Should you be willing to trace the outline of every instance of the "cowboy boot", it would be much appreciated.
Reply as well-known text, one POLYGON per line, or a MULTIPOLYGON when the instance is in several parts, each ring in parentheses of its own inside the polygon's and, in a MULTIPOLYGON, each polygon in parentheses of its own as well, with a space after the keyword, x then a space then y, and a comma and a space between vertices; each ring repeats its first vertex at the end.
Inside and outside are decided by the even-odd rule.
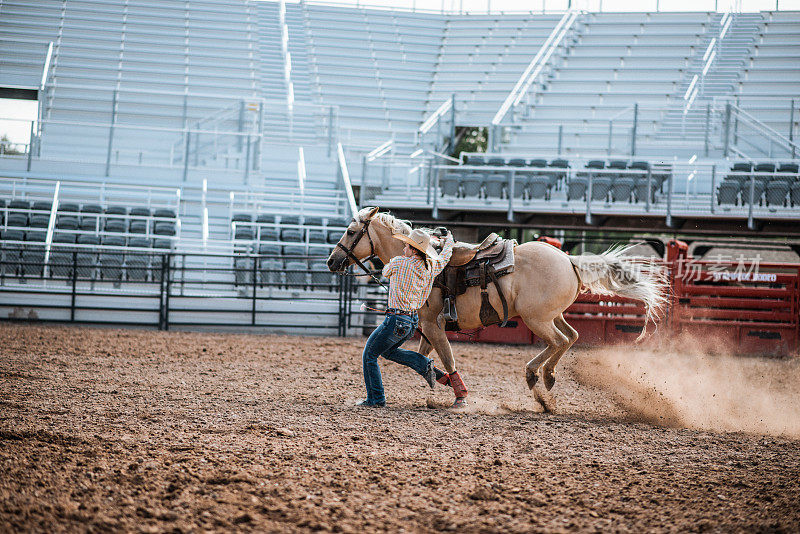
POLYGON ((450 383, 454 390, 456 398, 453 407, 461 406, 466 404, 466 399, 468 392, 466 387, 458 371, 449 374, 450 383))

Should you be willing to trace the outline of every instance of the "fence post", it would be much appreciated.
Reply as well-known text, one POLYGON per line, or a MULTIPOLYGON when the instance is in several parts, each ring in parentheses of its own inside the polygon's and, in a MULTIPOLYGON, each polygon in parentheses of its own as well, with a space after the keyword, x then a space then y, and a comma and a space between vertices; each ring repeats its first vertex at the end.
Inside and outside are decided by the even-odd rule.
POLYGON ((711 184, 711 198, 710 213, 713 214, 715 213, 715 199, 714 197, 716 189, 716 164, 712 165, 711 184))
POLYGON ((246 156, 245 165, 244 184, 248 185, 249 180, 249 176, 251 155, 251 140, 249 132, 246 138, 246 156))
POLYGON ((438 208, 439 186, 440 186, 439 181, 440 169, 434 169, 431 162, 431 168, 434 174, 434 185, 432 193, 433 195, 432 216, 434 219, 438 219, 438 208))
POLYGON ((634 113, 632 130, 631 137, 631 155, 634 156, 636 155, 636 139, 638 123, 638 101, 634 105, 634 113))
POLYGON ((755 172, 751 168, 750 175, 749 197, 748 216, 748 229, 753 230, 754 228, 753 214, 754 194, 755 172))
POLYGON ((110 166, 114 133, 116 118, 117 101, 118 95, 118 91, 115 89, 112 96, 112 107, 111 124, 109 130, 107 153, 105 172, 105 176, 108 177, 110 173, 110 166))
POLYGON ((165 299, 164 318, 165 330, 169 331, 169 318, 170 304, 171 282, 171 264, 172 254, 168 253, 166 257, 166 268, 165 299))
POLYGON ((159 307, 158 330, 164 330, 164 286, 165 280, 164 276, 165 272, 165 256, 163 253, 161 256, 161 262, 159 284, 159 307))
POLYGON ((708 158, 709 152, 709 137, 710 131, 709 133, 710 125, 710 104, 707 104, 706 109, 705 133, 704 146, 704 156, 708 158))
POLYGON ((514 197, 515 177, 516 172, 512 169, 509 173, 508 186, 508 199, 509 203, 507 217, 507 221, 514 222, 514 205, 513 201, 514 197))
POLYGON ((590 172, 588 175, 588 184, 586 194, 586 207, 585 220, 586 224, 592 224, 591 205, 592 198, 593 180, 594 173, 590 172))
POLYGON ((563 124, 560 124, 558 128, 558 142, 557 155, 561 156, 562 152, 563 132, 563 124))
POLYGON ((725 114, 724 142, 723 156, 727 157, 729 153, 730 133, 731 109, 731 105, 730 102, 726 103, 725 114))
POLYGON ((456 96, 454 92, 451 96, 451 119, 450 138, 448 155, 452 154, 456 147, 456 142, 455 138, 456 134, 456 96))
POLYGON ((76 290, 77 274, 77 251, 73 251, 72 266, 72 282, 71 293, 70 316, 70 321, 73 322, 75 321, 76 290))
POLYGON ((673 172, 671 169, 668 178, 668 193, 667 202, 666 225, 668 227, 672 227, 672 218, 671 213, 673 190, 673 172))
POLYGON ((647 180, 646 205, 646 211, 649 212, 651 208, 652 192, 652 168, 648 164, 647 180))
POLYGON ((608 141, 608 147, 607 152, 609 156, 612 154, 612 150, 613 128, 613 120, 609 120, 608 141))
POLYGON ((793 143, 794 119, 794 114, 795 102, 793 98, 791 101, 790 117, 789 128, 789 140, 791 145, 791 149, 792 159, 794 159, 796 155, 796 151, 795 147, 793 143))
POLYGON ((27 164, 27 171, 31 171, 32 160, 33 144, 35 128, 34 126, 35 122, 31 120, 30 133, 30 137, 28 145, 27 164))
POLYGON ((426 200, 426 204, 431 204, 431 192, 432 180, 431 176, 432 170, 432 163, 429 162, 427 166, 427 185, 426 200))
POLYGON ((186 140, 185 142, 184 165, 182 179, 183 183, 187 181, 188 169, 188 163, 190 152, 191 134, 187 127, 185 130, 185 136, 186 140))
POLYGON ((251 319, 251 326, 256 326, 256 316, 257 294, 257 266, 258 258, 255 256, 253 256, 252 269, 252 296, 251 319))

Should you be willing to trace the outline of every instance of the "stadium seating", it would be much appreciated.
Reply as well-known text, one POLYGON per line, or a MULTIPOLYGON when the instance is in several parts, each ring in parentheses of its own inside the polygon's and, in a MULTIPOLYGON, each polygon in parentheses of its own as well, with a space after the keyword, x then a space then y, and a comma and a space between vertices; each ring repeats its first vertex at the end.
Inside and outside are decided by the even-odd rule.
POLYGON ((747 161, 733 163, 729 171, 717 188, 716 194, 718 205, 748 205, 750 201, 751 184, 753 189, 753 205, 764 205, 772 208, 793 207, 797 202, 796 192, 800 191, 800 173, 798 173, 798 164, 790 162, 769 162, 755 163, 747 161))

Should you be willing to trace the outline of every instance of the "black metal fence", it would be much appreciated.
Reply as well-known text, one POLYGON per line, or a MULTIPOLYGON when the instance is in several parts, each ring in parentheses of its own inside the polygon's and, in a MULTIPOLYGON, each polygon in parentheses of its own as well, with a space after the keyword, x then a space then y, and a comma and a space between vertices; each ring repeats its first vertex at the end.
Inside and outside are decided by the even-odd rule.
POLYGON ((120 250, 54 250, 46 257, 43 248, 5 246, 0 251, 0 313, 3 319, 144 326, 167 330, 173 327, 228 327, 259 328, 290 332, 302 331, 343 336, 358 325, 353 319, 362 315, 352 310, 354 299, 365 287, 352 277, 336 275, 320 268, 321 257, 313 256, 224 255, 120 250))

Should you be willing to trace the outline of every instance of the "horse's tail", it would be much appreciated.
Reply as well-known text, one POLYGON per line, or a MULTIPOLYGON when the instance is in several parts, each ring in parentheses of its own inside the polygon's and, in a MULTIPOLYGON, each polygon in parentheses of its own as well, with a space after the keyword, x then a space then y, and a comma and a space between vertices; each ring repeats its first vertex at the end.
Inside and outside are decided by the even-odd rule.
POLYGON ((635 245, 612 247, 599 255, 587 254, 568 257, 577 270, 583 286, 593 293, 605 295, 617 295, 642 301, 646 307, 645 325, 636 341, 640 341, 645 335, 648 321, 652 321, 657 328, 656 322, 667 301, 669 287, 665 270, 661 267, 642 258, 624 257, 625 253, 635 245))

